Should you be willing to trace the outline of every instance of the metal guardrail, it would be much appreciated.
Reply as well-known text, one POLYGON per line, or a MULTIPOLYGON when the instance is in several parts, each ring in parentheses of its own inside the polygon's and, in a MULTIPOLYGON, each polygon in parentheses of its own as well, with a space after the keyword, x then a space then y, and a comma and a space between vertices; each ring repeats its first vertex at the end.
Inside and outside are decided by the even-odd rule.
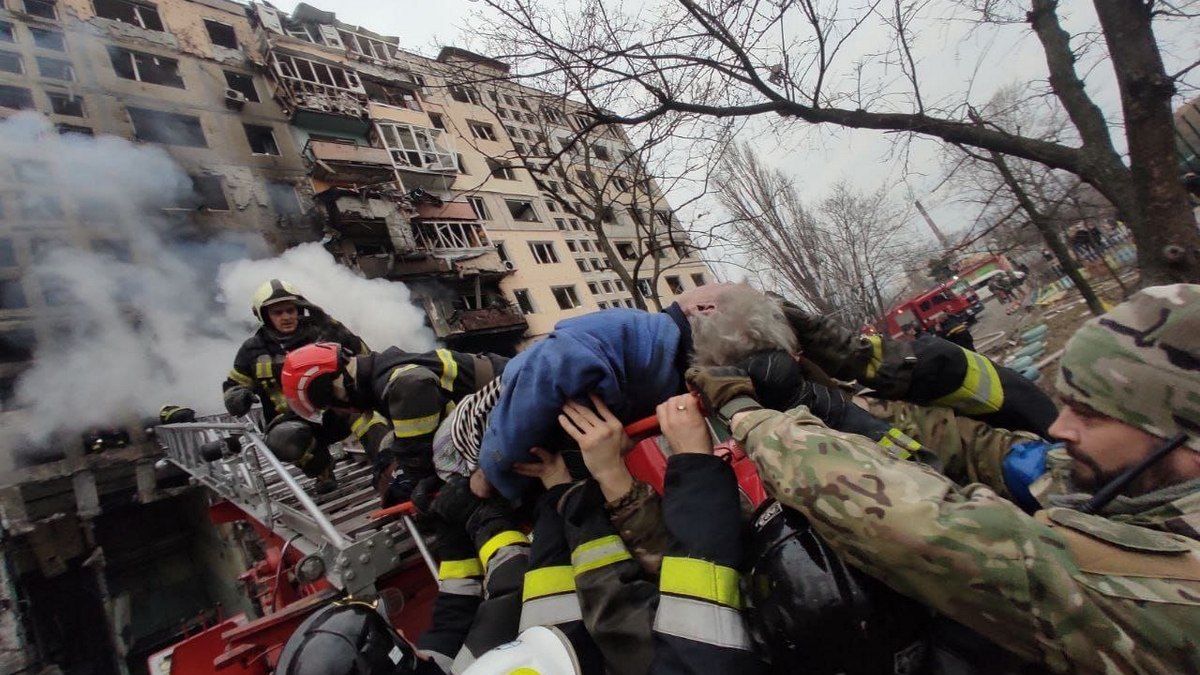
POLYGON ((225 414, 199 418, 196 422, 156 426, 156 435, 169 461, 188 473, 194 483, 202 485, 245 512, 306 556, 300 565, 309 573, 320 573, 336 587, 356 596, 374 595, 374 580, 421 557, 436 575, 436 568, 408 517, 373 518, 378 502, 369 465, 353 461, 336 463, 334 471, 339 486, 330 492, 314 494, 315 480, 304 475, 298 468, 281 462, 266 446, 258 430, 262 417, 236 419, 225 414), (208 462, 202 455, 202 446, 218 440, 236 449, 208 462))

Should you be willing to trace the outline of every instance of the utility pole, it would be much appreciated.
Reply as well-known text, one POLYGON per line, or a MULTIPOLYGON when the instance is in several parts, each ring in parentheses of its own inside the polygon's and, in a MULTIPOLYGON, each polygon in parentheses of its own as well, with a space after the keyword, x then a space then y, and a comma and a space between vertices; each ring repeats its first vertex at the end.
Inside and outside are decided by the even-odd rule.
POLYGON ((914 200, 915 206, 926 222, 939 242, 943 249, 949 248, 949 244, 945 236, 928 213, 919 200, 914 200))

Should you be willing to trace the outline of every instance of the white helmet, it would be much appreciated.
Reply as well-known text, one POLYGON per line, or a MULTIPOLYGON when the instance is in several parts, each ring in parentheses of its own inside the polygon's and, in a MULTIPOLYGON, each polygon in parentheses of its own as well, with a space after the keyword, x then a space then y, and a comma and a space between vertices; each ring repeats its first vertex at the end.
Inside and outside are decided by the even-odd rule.
POLYGON ((462 675, 508 675, 512 673, 536 673, 540 675, 578 675, 581 671, 574 652, 566 638, 557 629, 540 626, 534 626, 520 633, 516 640, 496 647, 485 653, 465 670, 462 675))

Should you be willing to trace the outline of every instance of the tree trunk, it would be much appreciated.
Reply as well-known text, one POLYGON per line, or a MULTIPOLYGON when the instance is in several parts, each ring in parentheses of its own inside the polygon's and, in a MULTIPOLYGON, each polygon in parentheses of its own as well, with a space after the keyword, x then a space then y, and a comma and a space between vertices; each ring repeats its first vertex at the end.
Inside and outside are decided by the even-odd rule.
POLYGON ((1120 90, 1134 191, 1138 208, 1133 212, 1121 212, 1136 244, 1143 285, 1200 281, 1200 238, 1186 192, 1180 180, 1171 102, 1175 89, 1174 82, 1166 73, 1152 29, 1150 5, 1140 0, 1093 0, 1106 41, 1120 90))

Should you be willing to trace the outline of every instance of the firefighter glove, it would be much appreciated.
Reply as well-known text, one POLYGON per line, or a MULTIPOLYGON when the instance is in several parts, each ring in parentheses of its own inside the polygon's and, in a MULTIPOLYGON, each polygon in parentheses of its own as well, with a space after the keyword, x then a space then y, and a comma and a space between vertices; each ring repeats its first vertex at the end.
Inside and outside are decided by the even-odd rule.
POLYGON ((300 462, 305 455, 311 455, 316 447, 316 440, 313 429, 306 421, 294 419, 273 424, 265 436, 265 441, 268 447, 276 456, 282 460, 295 463, 300 462))
POLYGON ((249 388, 242 386, 234 386, 225 391, 224 396, 224 403, 227 410, 232 416, 245 416, 250 410, 254 401, 254 394, 249 388))
POLYGON ((432 475, 418 481, 411 495, 411 501, 416 508, 418 513, 426 514, 431 513, 432 502, 437 495, 440 488, 444 485, 444 481, 436 475, 432 475))
POLYGON ((708 413, 717 412, 727 423, 737 412, 762 408, 756 399, 754 386, 746 371, 733 366, 718 366, 714 367, 692 367, 685 374, 685 378, 690 388, 699 395, 708 413))

